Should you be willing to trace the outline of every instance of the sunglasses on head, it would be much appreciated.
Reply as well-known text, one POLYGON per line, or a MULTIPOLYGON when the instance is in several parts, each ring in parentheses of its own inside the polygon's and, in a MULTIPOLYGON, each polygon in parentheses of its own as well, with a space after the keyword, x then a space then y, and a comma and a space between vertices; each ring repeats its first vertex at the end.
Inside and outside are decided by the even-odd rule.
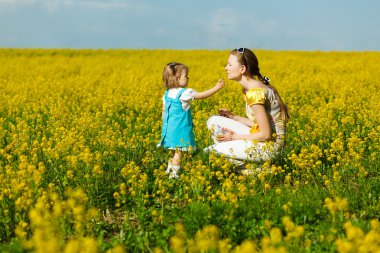
POLYGON ((243 64, 247 66, 247 60, 244 53, 245 49, 246 48, 240 47, 242 48, 237 48, 236 51, 241 54, 242 54, 242 59, 244 60, 245 64, 243 64))
POLYGON ((244 54, 245 48, 241 47, 241 48, 236 49, 238 53, 244 54))

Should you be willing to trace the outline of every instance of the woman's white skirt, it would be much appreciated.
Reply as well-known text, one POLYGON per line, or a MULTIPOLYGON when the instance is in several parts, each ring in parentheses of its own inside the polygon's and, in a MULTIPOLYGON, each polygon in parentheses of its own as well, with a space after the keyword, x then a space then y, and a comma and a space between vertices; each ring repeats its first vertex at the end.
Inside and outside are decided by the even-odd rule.
POLYGON ((281 149, 281 146, 272 141, 264 142, 259 142, 255 140, 235 140, 222 142, 218 142, 217 137, 219 134, 223 134, 222 128, 226 128, 231 130, 239 134, 246 135, 250 134, 250 127, 243 124, 234 120, 221 116, 215 116, 210 117, 207 122, 207 126, 210 131, 212 131, 212 139, 214 140, 215 144, 206 148, 205 151, 214 151, 219 154, 222 154, 229 158, 240 160, 255 161, 257 162, 269 160, 273 158, 278 154, 281 149))

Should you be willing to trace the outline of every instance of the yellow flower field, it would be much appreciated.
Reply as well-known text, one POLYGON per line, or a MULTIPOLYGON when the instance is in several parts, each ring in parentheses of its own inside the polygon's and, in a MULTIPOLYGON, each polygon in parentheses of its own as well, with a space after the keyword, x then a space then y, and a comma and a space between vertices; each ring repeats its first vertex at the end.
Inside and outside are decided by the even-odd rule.
POLYGON ((236 252, 380 252, 380 246, 380 102, 380 52, 345 52, 255 51, 259 59, 262 74, 268 75, 288 106, 291 118, 287 128, 287 144, 282 156, 270 163, 246 165, 252 169, 263 168, 254 175, 246 176, 237 173, 233 164, 223 157, 201 151, 213 142, 206 126, 207 119, 221 108, 228 108, 240 115, 244 115, 244 103, 239 85, 226 79, 224 68, 230 51, 182 50, 108 50, 0 49, 0 252, 236 252), (200 91, 212 87, 220 77, 225 79, 226 87, 212 98, 193 102, 192 109, 198 150, 185 156, 179 180, 169 179, 165 172, 169 152, 156 147, 161 133, 162 96, 165 92, 161 77, 164 64, 174 61, 181 62, 189 66, 190 87, 200 91))

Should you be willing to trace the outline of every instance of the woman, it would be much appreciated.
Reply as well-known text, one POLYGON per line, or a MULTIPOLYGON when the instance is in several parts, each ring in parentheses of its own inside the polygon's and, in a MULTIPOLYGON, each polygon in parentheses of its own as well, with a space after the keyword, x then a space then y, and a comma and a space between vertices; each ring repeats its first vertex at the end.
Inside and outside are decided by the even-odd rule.
POLYGON ((246 112, 247 118, 238 116, 226 109, 220 109, 220 116, 214 116, 210 117, 207 123, 208 128, 213 132, 213 137, 215 144, 205 149, 221 154, 233 159, 253 161, 263 161, 268 160, 276 156, 281 150, 285 144, 285 131, 286 123, 289 118, 287 108, 276 90, 270 83, 269 78, 262 76, 259 69, 259 64, 256 55, 250 50, 246 48, 240 48, 231 51, 227 65, 225 68, 229 80, 233 80, 239 82, 243 89, 243 94, 246 105, 246 112))

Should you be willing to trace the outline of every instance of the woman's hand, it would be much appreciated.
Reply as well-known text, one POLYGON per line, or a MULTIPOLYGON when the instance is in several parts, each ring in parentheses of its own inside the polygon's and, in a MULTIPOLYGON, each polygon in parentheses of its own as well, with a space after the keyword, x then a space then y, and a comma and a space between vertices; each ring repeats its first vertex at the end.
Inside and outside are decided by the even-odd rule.
POLYGON ((234 114, 227 109, 223 108, 219 110, 220 117, 221 116, 229 118, 232 118, 236 115, 234 114))
POLYGON ((233 131, 227 128, 222 128, 222 129, 224 133, 225 134, 220 134, 217 136, 217 140, 221 142, 230 141, 234 140, 235 136, 236 138, 236 133, 233 131))

